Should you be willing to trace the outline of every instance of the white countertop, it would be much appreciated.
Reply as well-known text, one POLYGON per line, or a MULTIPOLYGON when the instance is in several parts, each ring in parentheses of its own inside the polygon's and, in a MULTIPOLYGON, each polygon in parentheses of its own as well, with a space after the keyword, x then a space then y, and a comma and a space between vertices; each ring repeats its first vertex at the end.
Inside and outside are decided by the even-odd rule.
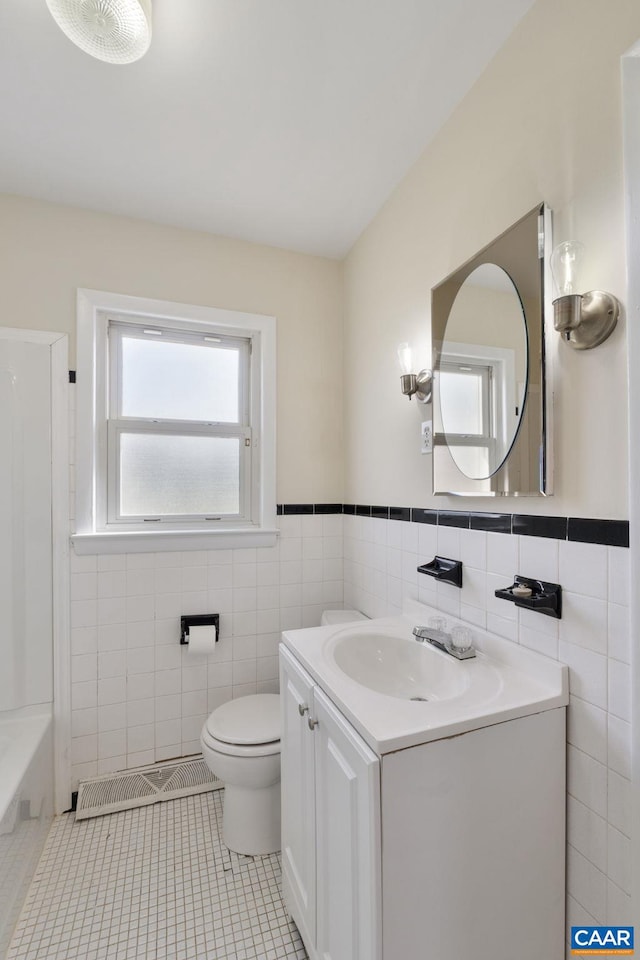
MULTIPOLYGON (((428 644, 421 644, 420 649, 426 657, 445 657, 460 674, 460 691, 453 696, 421 702, 377 692, 351 678, 339 668, 332 653, 343 638, 357 634, 406 638, 407 644, 417 645, 411 631, 417 623, 427 623, 430 616, 443 616, 442 612, 413 601, 407 604, 403 616, 338 625, 287 631, 282 634, 283 643, 348 719, 375 753, 379 756, 402 749, 513 719, 564 706, 568 703, 568 666, 472 626, 477 656, 461 662, 428 644)), ((450 627, 458 624, 470 626, 452 617, 447 617, 450 627)))

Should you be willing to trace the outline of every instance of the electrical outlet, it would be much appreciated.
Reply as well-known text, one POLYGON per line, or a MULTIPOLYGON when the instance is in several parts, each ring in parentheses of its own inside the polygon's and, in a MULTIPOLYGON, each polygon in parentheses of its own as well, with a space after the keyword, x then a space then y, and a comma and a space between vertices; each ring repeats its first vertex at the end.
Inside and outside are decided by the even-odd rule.
POLYGON ((422 439, 421 452, 423 454, 433 454, 433 443, 432 420, 422 422, 421 427, 421 435, 422 439))

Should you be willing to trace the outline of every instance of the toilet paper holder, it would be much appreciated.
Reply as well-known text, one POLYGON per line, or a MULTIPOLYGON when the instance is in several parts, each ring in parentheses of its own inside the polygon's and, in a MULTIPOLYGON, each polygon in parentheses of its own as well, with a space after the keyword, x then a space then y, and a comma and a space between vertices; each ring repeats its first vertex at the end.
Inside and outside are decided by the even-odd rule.
POLYGON ((219 614, 206 614, 202 615, 193 615, 181 616, 180 620, 181 626, 180 645, 188 645, 189 641, 189 628, 192 626, 216 626, 216 643, 219 638, 219 614))

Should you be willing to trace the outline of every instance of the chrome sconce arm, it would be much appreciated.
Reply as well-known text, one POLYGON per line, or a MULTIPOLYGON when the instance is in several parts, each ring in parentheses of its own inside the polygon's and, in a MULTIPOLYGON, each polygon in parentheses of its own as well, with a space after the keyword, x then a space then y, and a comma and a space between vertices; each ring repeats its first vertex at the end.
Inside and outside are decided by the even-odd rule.
POLYGON ((555 248, 551 257, 551 270, 560 296, 553 301, 554 319, 554 328, 571 347, 578 350, 590 349, 604 342, 615 329, 620 313, 620 302, 611 294, 598 290, 591 291, 581 295, 574 292, 579 283, 577 277, 584 250, 583 244, 566 240, 555 248))

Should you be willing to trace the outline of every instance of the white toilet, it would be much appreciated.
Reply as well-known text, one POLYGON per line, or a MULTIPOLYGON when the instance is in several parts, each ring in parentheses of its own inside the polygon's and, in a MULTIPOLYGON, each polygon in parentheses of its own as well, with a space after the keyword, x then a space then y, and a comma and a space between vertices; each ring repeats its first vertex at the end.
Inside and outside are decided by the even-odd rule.
MULTIPOLYGON (((224 843, 230 850, 247 855, 262 855, 280 850, 281 842, 280 813, 280 697, 276 694, 261 694, 242 697, 229 701, 213 711, 203 727, 200 740, 206 766, 225 784, 222 834, 224 843)), ((322 613, 321 625, 330 625, 368 619, 356 610, 329 610, 322 613)))
POLYGON ((247 855, 259 855, 271 853, 280 849, 280 721, 279 694, 260 694, 242 697, 229 701, 212 712, 202 729, 201 744, 204 760, 208 767, 225 785, 223 820, 223 841, 230 850, 247 855))

